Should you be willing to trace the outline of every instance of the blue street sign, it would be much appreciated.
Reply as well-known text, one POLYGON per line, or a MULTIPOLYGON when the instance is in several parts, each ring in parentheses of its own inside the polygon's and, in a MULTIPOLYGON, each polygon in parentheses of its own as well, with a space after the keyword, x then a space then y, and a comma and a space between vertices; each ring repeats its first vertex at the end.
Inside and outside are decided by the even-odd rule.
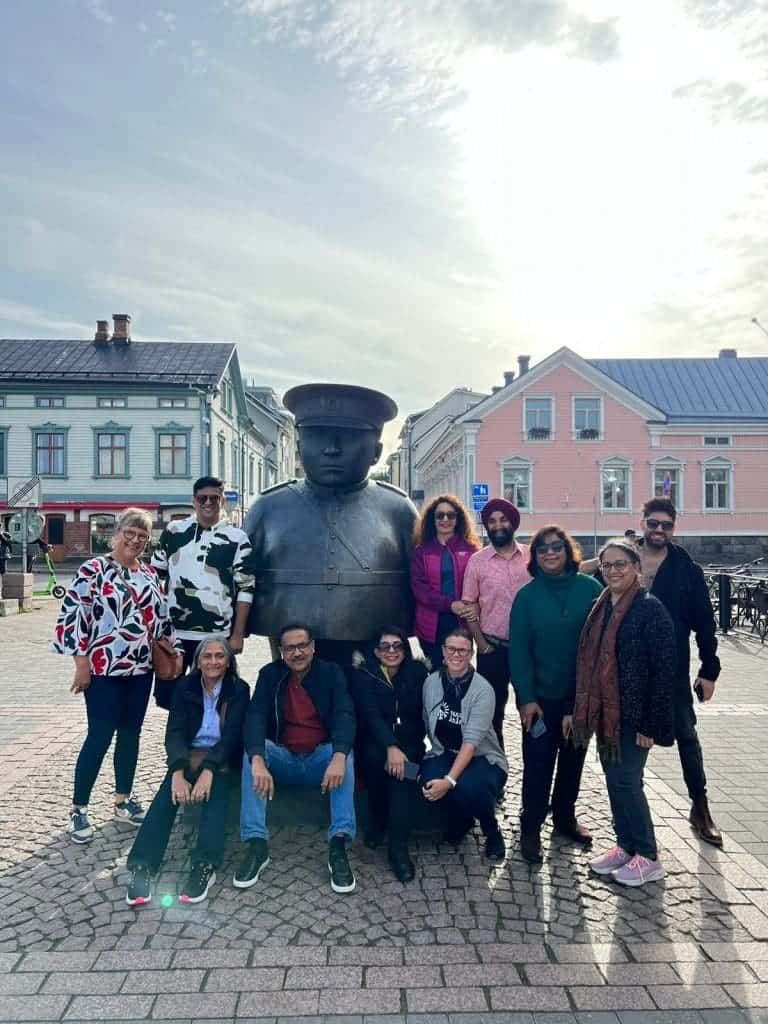
POLYGON ((473 502, 473 511, 480 512, 484 507, 487 501, 482 500, 478 500, 474 499, 473 502))
POLYGON ((489 497, 489 483, 474 483, 472 489, 473 504, 481 500, 484 503, 488 501, 489 497))
POLYGON ((225 490, 224 492, 225 502, 230 503, 237 503, 239 499, 239 492, 236 490, 225 490))

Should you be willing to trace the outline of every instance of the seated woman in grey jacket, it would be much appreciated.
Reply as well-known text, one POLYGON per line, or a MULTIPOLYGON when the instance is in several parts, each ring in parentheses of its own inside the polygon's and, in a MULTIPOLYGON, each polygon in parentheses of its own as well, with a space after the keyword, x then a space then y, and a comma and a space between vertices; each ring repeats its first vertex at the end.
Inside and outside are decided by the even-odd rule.
POLYGON ((505 843, 495 816, 496 801, 503 791, 507 775, 507 762, 493 727, 495 703, 494 691, 488 681, 472 668, 473 640, 468 630, 457 628, 448 633, 443 644, 444 666, 425 680, 423 692, 424 719, 431 750, 426 754, 421 773, 424 798, 431 802, 441 801, 446 840, 456 845, 461 841, 477 819, 485 836, 485 854, 490 860, 501 861, 505 855, 505 843))

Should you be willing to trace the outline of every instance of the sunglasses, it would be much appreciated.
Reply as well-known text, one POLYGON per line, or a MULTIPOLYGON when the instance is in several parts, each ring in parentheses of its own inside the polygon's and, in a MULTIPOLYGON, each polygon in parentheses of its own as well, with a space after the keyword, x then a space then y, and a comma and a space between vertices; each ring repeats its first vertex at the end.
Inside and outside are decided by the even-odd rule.
POLYGON ((565 548, 565 542, 561 540, 558 540, 553 542, 536 544, 536 554, 545 554, 549 552, 557 554, 561 553, 565 548))
POLYGON ((446 512, 443 511, 435 513, 435 520, 454 520, 457 518, 457 514, 455 511, 451 512, 446 512))
POLYGON ((388 652, 398 653, 404 649, 404 644, 399 641, 395 642, 380 642, 377 649, 385 653, 388 652))
POLYGON ((219 504, 222 500, 222 495, 196 495, 195 499, 200 505, 211 504, 219 504))
POLYGON ((674 528, 674 522, 665 520, 660 520, 654 518, 646 520, 646 526, 653 530, 661 528, 665 531, 672 531, 674 528))

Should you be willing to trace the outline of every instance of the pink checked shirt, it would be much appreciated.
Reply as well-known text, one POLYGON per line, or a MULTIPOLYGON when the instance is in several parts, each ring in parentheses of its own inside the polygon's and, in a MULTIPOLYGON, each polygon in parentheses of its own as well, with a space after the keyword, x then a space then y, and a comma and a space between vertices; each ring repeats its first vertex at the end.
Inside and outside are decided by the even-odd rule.
POLYGON ((463 601, 478 602, 480 609, 480 626, 483 633, 503 639, 508 639, 510 613, 513 602, 520 588, 531 580, 527 567, 529 559, 529 546, 515 542, 515 552, 511 558, 507 559, 498 554, 492 544, 475 552, 468 561, 463 584, 462 597, 463 601))

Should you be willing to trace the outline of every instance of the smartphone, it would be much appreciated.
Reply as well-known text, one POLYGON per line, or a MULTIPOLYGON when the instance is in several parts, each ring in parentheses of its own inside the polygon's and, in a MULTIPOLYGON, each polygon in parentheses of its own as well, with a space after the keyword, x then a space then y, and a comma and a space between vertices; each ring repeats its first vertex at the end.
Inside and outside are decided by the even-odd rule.
POLYGON ((699 703, 703 702, 704 697, 703 693, 703 689, 700 683, 698 683, 693 688, 699 703))
POLYGON ((542 718, 537 716, 530 729, 529 733, 532 738, 537 739, 544 735, 548 731, 542 718))
MULTIPOLYGON (((417 763, 406 759, 404 770, 404 780, 416 781, 419 776, 421 766, 417 763)), ((385 772, 387 768, 387 762, 385 762, 384 766, 385 772)))

